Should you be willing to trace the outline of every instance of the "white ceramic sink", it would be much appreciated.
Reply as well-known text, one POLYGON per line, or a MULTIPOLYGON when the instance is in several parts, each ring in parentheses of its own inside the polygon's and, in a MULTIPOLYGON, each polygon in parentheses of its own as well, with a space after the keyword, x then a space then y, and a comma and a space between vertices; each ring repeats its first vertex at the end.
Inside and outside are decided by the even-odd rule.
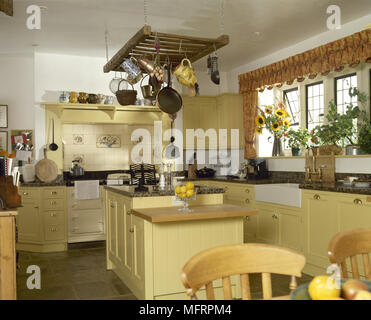
POLYGON ((299 189, 299 184, 287 183, 280 183, 278 184, 267 184, 255 185, 255 200, 257 201, 266 202, 283 205, 297 207, 301 208, 301 189, 299 189))

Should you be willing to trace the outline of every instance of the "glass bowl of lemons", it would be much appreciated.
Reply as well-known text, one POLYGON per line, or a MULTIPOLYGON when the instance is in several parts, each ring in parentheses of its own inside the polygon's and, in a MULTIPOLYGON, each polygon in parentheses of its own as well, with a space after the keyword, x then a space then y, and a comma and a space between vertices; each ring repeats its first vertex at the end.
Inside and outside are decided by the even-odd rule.
POLYGON ((188 201, 197 199, 196 198, 196 192, 194 184, 192 182, 188 182, 184 185, 176 185, 175 190, 176 200, 179 200, 183 202, 183 207, 179 209, 179 211, 184 212, 193 212, 193 210, 189 208, 188 201))

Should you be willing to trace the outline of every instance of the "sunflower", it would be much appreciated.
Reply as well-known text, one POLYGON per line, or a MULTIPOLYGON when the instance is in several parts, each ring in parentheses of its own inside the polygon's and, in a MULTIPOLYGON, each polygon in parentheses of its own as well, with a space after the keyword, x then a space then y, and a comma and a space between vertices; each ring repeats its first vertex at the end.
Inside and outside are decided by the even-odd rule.
POLYGON ((290 121, 288 119, 284 119, 286 120, 283 120, 283 124, 285 127, 289 127, 290 125, 290 121))
POLYGON ((261 127, 256 127, 255 132, 260 135, 261 133, 262 135, 263 129, 261 127))
POLYGON ((271 106, 266 106, 265 111, 267 114, 272 114, 273 110, 273 106, 269 105, 271 106))
POLYGON ((281 118, 282 117, 284 117, 286 113, 284 109, 279 109, 275 111, 275 115, 281 118))
POLYGON ((263 126, 265 124, 265 120, 263 116, 259 115, 256 117, 256 125, 259 126, 263 126))
POLYGON ((276 121, 274 123, 273 121, 272 127, 273 131, 277 131, 280 127, 279 123, 276 121))

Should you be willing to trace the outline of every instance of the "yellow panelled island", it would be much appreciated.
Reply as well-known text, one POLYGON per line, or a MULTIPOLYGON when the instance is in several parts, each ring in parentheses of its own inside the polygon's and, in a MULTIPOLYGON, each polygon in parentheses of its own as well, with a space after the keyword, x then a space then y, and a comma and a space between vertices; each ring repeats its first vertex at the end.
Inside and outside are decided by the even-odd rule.
MULTIPOLYGON (((107 268, 114 271, 135 295, 139 299, 189 299, 185 293, 185 289, 180 280, 180 273, 185 263, 195 254, 205 249, 222 245, 243 243, 243 217, 258 214, 255 210, 232 205, 223 205, 223 189, 212 187, 201 187, 197 192, 197 199, 189 203, 194 212, 190 213, 185 213, 178 211, 179 203, 174 202, 173 191, 160 191, 150 188, 149 192, 135 192, 134 187, 128 186, 113 187, 109 185, 106 189, 107 268)), ((232 278, 233 293, 240 297, 240 288, 238 278, 232 278)), ((221 283, 215 283, 216 297, 222 298, 222 288, 221 283)))

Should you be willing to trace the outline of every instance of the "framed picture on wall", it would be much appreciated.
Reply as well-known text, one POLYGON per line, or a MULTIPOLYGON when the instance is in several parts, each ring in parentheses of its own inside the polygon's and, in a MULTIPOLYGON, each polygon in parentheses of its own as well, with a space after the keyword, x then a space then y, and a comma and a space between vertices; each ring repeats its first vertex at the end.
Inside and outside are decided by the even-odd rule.
POLYGON ((6 131, 0 131, 0 151, 5 150, 7 151, 8 149, 8 132, 6 131))
POLYGON ((0 103, 0 128, 8 128, 8 105, 1 105, 0 103))

